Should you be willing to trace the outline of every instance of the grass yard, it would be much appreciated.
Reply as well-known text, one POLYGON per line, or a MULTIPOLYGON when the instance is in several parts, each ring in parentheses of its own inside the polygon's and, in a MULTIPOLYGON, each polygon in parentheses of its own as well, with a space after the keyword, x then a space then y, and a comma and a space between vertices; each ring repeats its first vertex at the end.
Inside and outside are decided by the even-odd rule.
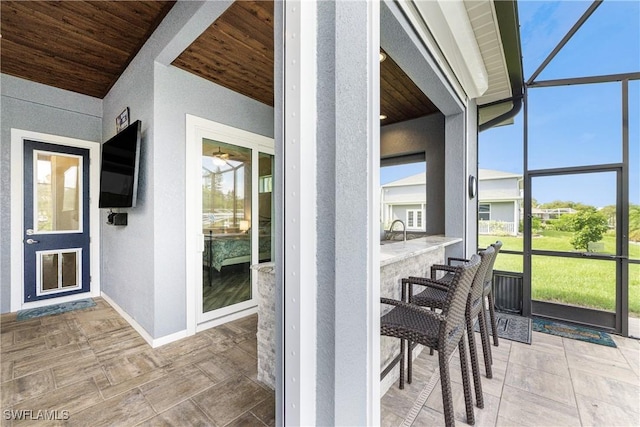
MULTIPOLYGON (((532 260, 532 295, 534 299, 611 311, 615 311, 615 263, 611 261, 541 256, 534 256, 532 260)), ((573 251, 570 241, 572 232, 545 231, 533 240, 532 245, 535 250, 573 251)), ((640 318, 640 264, 629 264, 629 314, 640 318)), ((523 237, 482 235, 479 238, 479 247, 484 247, 500 239, 503 243, 503 250, 523 251, 523 237)), ((523 272, 523 256, 501 253, 496 261, 495 270, 523 272)), ((606 235, 603 239, 605 253, 615 254, 615 235, 606 235)), ((640 245, 630 243, 629 254, 631 259, 640 259, 640 245)))

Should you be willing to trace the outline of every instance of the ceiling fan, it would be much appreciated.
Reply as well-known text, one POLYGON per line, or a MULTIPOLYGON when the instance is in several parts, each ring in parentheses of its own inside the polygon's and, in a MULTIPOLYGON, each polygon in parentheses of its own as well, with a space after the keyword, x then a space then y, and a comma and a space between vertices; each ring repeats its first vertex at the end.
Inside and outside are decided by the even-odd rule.
POLYGON ((223 160, 226 160, 230 158, 230 153, 226 153, 221 151, 221 147, 219 145, 218 147, 218 151, 212 153, 212 157, 216 157, 223 160))

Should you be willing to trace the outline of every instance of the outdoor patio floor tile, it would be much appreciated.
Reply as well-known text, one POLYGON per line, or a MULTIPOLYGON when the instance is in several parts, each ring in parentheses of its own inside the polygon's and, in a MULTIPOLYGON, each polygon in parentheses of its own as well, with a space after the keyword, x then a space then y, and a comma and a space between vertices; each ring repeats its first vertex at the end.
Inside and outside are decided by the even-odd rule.
POLYGON ((251 409, 250 412, 254 415, 263 423, 268 426, 275 426, 275 397, 272 393, 270 396, 261 403, 251 409))
MULTIPOLYGON (((49 391, 43 396, 38 396, 32 399, 26 400, 19 403, 14 406, 13 410, 33 410, 37 407, 37 410, 57 411, 61 416, 64 411, 68 411, 68 414, 77 413, 91 406, 104 401, 95 383, 92 379, 86 379, 64 387, 49 391)), ((17 421, 15 425, 21 425, 17 421)))
POLYGON ((505 385, 502 396, 498 416, 497 425, 512 426, 580 426, 580 420, 577 408, 560 403, 556 401, 511 386, 505 385))
POLYGON ((621 360, 619 359, 598 359, 591 356, 586 356, 579 354, 567 354, 567 360, 570 368, 577 376, 581 372, 603 376, 634 385, 639 384, 640 380, 637 374, 626 361, 626 359, 621 360))
POLYGON ((636 426, 640 425, 640 412, 634 411, 596 399, 578 394, 576 394, 577 403, 583 425, 588 426, 636 426))
POLYGON ((77 413, 72 413, 68 421, 68 425, 84 427, 89 426, 93 427, 135 425, 155 415, 154 411, 150 404, 146 401, 140 390, 135 389, 92 406, 77 413))
POLYGON ((509 363, 505 379, 505 385, 506 385, 544 397, 569 406, 575 406, 575 401, 570 382, 568 378, 552 374, 513 363, 509 363))
MULTIPOLYGON (((2 315, 2 410, 41 409, 70 411, 69 425, 167 426, 188 425, 238 425, 275 426, 275 400, 273 391, 256 381, 255 335, 256 315, 153 349, 101 299, 96 299, 98 305, 91 309, 17 323, 14 315, 2 315)), ((534 332, 531 345, 501 339, 499 347, 491 346, 493 357, 493 379, 486 378, 479 334, 476 335, 485 408, 474 408, 477 426, 507 426, 640 425, 640 341, 614 336, 618 348, 610 348, 534 332)), ((435 385, 427 397, 425 406, 416 405, 417 415, 412 426, 444 425, 440 381, 429 382, 438 368, 438 354, 430 356, 427 348, 414 361, 413 383, 399 391, 396 380, 381 400, 381 425, 400 426, 427 384, 435 385)), ((457 353, 449 362, 457 425, 466 425, 466 418, 457 353)), ((3 420, 3 427, 25 424, 12 420, 3 420)))
POLYGON ((628 364, 637 376, 640 376, 640 347, 634 349, 626 347, 622 347, 620 350, 628 364))
POLYGON ((212 425, 212 421, 206 415, 192 400, 186 400, 149 419, 138 425, 138 427, 164 427, 187 426, 205 426, 212 425))
POLYGON ((574 354, 592 357, 601 360, 619 361, 626 364, 626 360, 622 354, 617 348, 600 345, 594 345, 590 343, 573 339, 563 338, 563 341, 567 354, 574 354))
POLYGON ((638 412, 640 399, 640 384, 631 384, 626 382, 622 382, 608 377, 571 369, 573 387, 576 394, 603 401, 609 404, 622 407, 631 412, 638 412))
POLYGON ((183 401, 188 397, 201 392, 214 384, 196 365, 189 365, 160 378, 142 385, 139 388, 142 392, 146 400, 151 404, 155 411, 159 413, 183 401))
POLYGON ((515 342, 512 343, 512 346, 528 348, 534 348, 540 351, 546 351, 557 354, 564 355, 565 353, 563 338, 549 334, 533 331, 532 334, 532 343, 533 347, 527 344, 515 342))
POLYGON ((510 354, 509 362, 521 365, 532 369, 536 369, 548 373, 569 378, 569 369, 566 358, 558 354, 542 351, 540 351, 536 348, 526 348, 522 346, 514 346, 510 354))
POLYGON ((218 425, 223 426, 234 420, 245 412, 250 410, 268 398, 270 394, 263 388, 244 376, 236 376, 216 385, 193 397, 192 399, 206 414, 210 418, 218 425))

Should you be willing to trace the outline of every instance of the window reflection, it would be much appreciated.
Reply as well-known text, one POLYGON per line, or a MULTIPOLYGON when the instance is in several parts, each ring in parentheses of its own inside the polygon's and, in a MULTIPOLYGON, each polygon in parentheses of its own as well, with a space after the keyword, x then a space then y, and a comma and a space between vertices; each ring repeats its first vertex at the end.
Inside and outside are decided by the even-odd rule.
POLYGON ((46 152, 37 152, 34 173, 35 182, 36 204, 34 224, 39 232, 72 231, 80 231, 80 217, 81 173, 82 161, 80 157, 57 154, 53 155, 46 152))

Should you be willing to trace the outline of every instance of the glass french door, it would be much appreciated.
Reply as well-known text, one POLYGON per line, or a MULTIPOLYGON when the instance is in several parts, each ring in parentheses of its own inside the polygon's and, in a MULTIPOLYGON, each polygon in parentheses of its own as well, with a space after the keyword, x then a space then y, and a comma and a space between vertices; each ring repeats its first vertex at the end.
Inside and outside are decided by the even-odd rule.
POLYGON ((551 170, 529 173, 527 187, 530 192, 525 207, 529 225, 525 243, 527 277, 531 291, 531 314, 586 324, 619 332, 621 327, 622 281, 622 243, 620 201, 621 168, 599 168, 551 170))
POLYGON ((71 295, 90 291, 89 216, 89 150, 81 148, 63 146, 54 144, 25 140, 24 145, 24 294, 23 303, 27 303, 71 295))
POLYGON ((256 280, 251 265, 272 260, 273 154, 264 152, 251 144, 233 143, 204 137, 201 142, 201 217, 204 245, 202 255, 201 296, 199 322, 207 321, 247 309, 255 306, 256 280))

